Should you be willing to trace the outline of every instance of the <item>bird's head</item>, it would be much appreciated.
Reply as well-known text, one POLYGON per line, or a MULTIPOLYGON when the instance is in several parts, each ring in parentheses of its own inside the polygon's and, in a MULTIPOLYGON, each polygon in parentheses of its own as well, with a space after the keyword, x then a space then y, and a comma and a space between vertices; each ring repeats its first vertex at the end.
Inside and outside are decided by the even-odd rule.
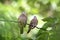
POLYGON ((23 13, 21 14, 26 16, 26 12, 21 12, 23 13))
POLYGON ((34 15, 34 19, 37 19, 36 15, 35 17, 34 15))

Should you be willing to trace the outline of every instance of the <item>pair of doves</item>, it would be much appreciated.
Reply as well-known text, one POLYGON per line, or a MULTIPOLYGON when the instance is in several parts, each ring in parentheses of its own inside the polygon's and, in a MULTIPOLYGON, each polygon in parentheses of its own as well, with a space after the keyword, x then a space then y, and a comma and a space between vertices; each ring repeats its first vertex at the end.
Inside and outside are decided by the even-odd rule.
MULTIPOLYGON (((20 34, 23 34, 24 27, 26 26, 27 22, 27 16, 25 12, 21 12, 23 13, 18 17, 18 21, 19 23, 18 24, 20 28, 20 34)), ((38 22, 37 17, 35 15, 34 17, 31 21, 29 25, 29 28, 27 32, 28 34, 31 30, 32 29, 33 29, 37 26, 38 22)))

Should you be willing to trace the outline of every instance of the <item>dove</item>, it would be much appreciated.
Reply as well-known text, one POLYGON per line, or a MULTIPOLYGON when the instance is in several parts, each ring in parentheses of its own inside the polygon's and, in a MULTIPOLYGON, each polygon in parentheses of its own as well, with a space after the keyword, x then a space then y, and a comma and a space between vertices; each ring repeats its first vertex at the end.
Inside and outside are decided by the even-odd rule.
POLYGON ((27 33, 28 33, 37 26, 38 22, 37 17, 35 15, 34 17, 31 21, 29 25, 29 28, 27 33))
POLYGON ((25 12, 21 12, 23 13, 18 17, 18 20, 19 24, 18 22, 20 30, 20 34, 23 34, 24 28, 26 26, 27 22, 27 16, 25 12))

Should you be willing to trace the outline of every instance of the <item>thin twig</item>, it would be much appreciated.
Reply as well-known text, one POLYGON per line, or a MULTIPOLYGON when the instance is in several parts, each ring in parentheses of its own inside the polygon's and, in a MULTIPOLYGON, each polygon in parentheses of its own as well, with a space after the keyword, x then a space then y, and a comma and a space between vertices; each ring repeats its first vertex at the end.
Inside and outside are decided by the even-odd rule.
MULTIPOLYGON (((0 20, 0 21, 9 22, 20 23, 18 21, 10 20, 0 20)), ((35 27, 38 29, 44 30, 46 29, 35 27)), ((26 24, 29 25, 31 24, 26 24)))
POLYGON ((18 23, 18 21, 8 20, 0 20, 0 21, 9 22, 13 22, 18 23))
POLYGON ((41 29, 37 27, 35 27, 38 29, 41 29))

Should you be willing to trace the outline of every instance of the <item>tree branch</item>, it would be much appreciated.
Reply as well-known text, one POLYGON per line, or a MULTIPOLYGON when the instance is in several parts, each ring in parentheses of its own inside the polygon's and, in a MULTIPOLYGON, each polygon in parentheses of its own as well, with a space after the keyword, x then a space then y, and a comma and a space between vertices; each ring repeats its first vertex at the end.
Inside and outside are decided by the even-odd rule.
POLYGON ((18 21, 8 20, 0 20, 1 21, 7 22, 11 22, 18 23, 18 21))
MULTIPOLYGON (((0 20, 0 21, 9 22, 20 23, 18 21, 10 20, 0 20)), ((38 29, 44 30, 46 29, 35 27, 38 29)), ((29 25, 31 24, 26 24, 29 25)))

